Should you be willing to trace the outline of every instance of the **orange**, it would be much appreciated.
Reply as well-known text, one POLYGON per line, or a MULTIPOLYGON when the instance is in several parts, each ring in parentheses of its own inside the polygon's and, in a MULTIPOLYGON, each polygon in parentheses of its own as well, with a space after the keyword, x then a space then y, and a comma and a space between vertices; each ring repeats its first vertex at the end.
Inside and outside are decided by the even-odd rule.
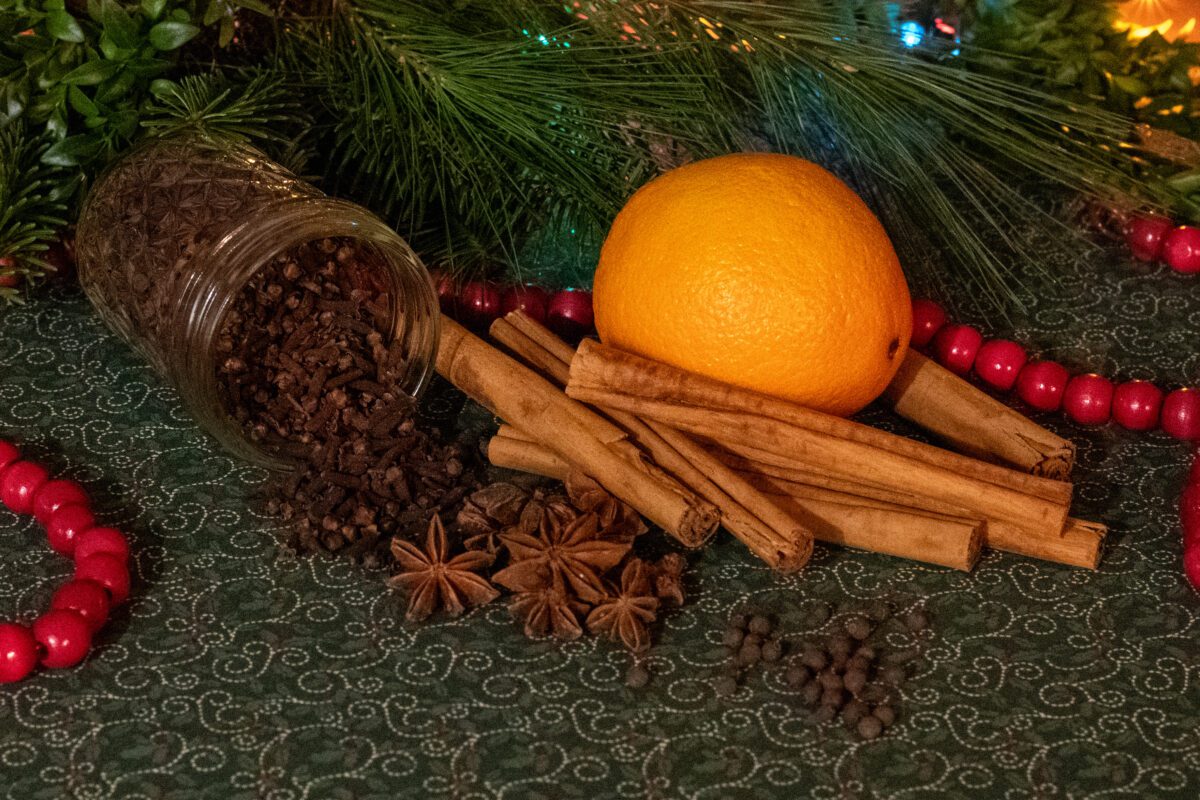
POLYGON ((707 376, 840 416, 854 413, 877 397, 891 380, 907 349, 911 326, 911 300, 898 257, 880 222, 852 190, 821 166, 787 155, 749 153, 729 155, 692 163, 658 177, 637 191, 618 215, 603 246, 593 288, 596 327, 604 343, 707 376))

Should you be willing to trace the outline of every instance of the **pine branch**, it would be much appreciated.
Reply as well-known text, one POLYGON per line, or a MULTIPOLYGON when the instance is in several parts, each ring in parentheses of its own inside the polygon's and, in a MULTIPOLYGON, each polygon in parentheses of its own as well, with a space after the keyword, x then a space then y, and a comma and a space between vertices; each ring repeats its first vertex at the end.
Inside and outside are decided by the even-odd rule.
MULTIPOLYGON (((30 139, 19 122, 0 129, 0 279, 16 277, 25 285, 42 277, 49 266, 41 257, 65 225, 66 201, 74 192, 75 178, 70 172, 45 165, 40 159, 50 145, 48 141, 30 139)), ((8 286, 0 286, 0 299, 11 301, 20 299, 18 289, 8 286)))
POLYGON ((219 74, 189 75, 177 82, 162 80, 156 81, 151 88, 154 98, 143 110, 141 125, 151 136, 166 136, 186 131, 194 131, 209 136, 266 144, 284 145, 293 139, 292 130, 304 127, 304 115, 293 93, 282 83, 279 75, 268 72, 258 72, 235 82, 219 74))

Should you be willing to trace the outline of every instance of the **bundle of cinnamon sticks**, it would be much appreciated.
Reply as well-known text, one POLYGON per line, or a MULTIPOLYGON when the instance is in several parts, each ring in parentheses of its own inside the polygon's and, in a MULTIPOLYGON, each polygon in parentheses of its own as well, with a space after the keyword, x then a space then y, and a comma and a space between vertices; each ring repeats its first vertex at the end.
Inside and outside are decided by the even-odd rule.
POLYGON ((495 465, 561 478, 573 467, 584 471, 689 547, 701 546, 720 524, 776 571, 799 570, 810 557, 814 539, 964 570, 972 569, 984 546, 1060 563, 1091 568, 1098 566, 1105 527, 1068 517, 1072 486, 1065 481, 1075 456, 1073 446, 918 354, 912 352, 885 395, 896 411, 970 456, 932 446, 692 374, 585 339, 577 351, 519 311, 493 323, 490 335, 517 357, 513 359, 445 319, 438 371, 506 422, 489 444, 489 458, 495 465))

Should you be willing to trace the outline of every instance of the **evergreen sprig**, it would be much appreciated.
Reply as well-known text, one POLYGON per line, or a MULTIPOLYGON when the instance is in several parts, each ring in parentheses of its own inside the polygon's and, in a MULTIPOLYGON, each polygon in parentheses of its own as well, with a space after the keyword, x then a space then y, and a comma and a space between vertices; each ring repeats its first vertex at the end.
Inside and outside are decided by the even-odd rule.
MULTIPOLYGON (((542 0, 309 0, 264 6, 257 0, 88 0, 86 16, 68 10, 61 0, 29 0, 0 15, 0 92, 10 119, 21 118, 53 142, 43 157, 87 176, 138 137, 192 127, 253 140, 297 168, 316 172, 326 190, 360 199, 390 219, 430 262, 456 271, 537 278, 551 283, 586 282, 604 231, 624 199, 655 174, 681 161, 747 148, 795 152, 825 164, 853 183, 878 211, 921 283, 949 279, 998 305, 1014 301, 1041 259, 1013 231, 1023 221, 1061 228, 1032 198, 1047 185, 1100 198, 1146 194, 1137 163, 1121 145, 1129 121, 1046 79, 1026 80, 968 42, 957 59, 943 49, 905 50, 896 39, 888 4, 878 0, 665 0, 653 3, 600 0, 568 5, 542 0)), ((1078 250, 1079 238, 1065 235, 1063 249, 1078 250)), ((1006 6, 1052 0, 1011 0, 1006 6)))
POLYGON ((43 158, 50 142, 29 138, 20 124, 14 124, 0 130, 0 255, 0 279, 16 278, 16 286, 0 285, 0 299, 19 300, 21 287, 41 277, 48 266, 42 258, 50 242, 66 224, 66 200, 73 192, 71 175, 45 163, 43 158))

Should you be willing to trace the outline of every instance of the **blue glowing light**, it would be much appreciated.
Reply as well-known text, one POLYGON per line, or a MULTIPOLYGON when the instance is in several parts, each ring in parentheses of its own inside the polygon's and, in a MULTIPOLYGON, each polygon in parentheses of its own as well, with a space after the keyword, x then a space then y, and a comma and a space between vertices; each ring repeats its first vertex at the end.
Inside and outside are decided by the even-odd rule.
POLYGON ((907 47, 912 48, 919 46, 922 42, 925 36, 925 29, 919 22, 912 20, 904 21, 900 26, 900 40, 903 45, 907 47))

